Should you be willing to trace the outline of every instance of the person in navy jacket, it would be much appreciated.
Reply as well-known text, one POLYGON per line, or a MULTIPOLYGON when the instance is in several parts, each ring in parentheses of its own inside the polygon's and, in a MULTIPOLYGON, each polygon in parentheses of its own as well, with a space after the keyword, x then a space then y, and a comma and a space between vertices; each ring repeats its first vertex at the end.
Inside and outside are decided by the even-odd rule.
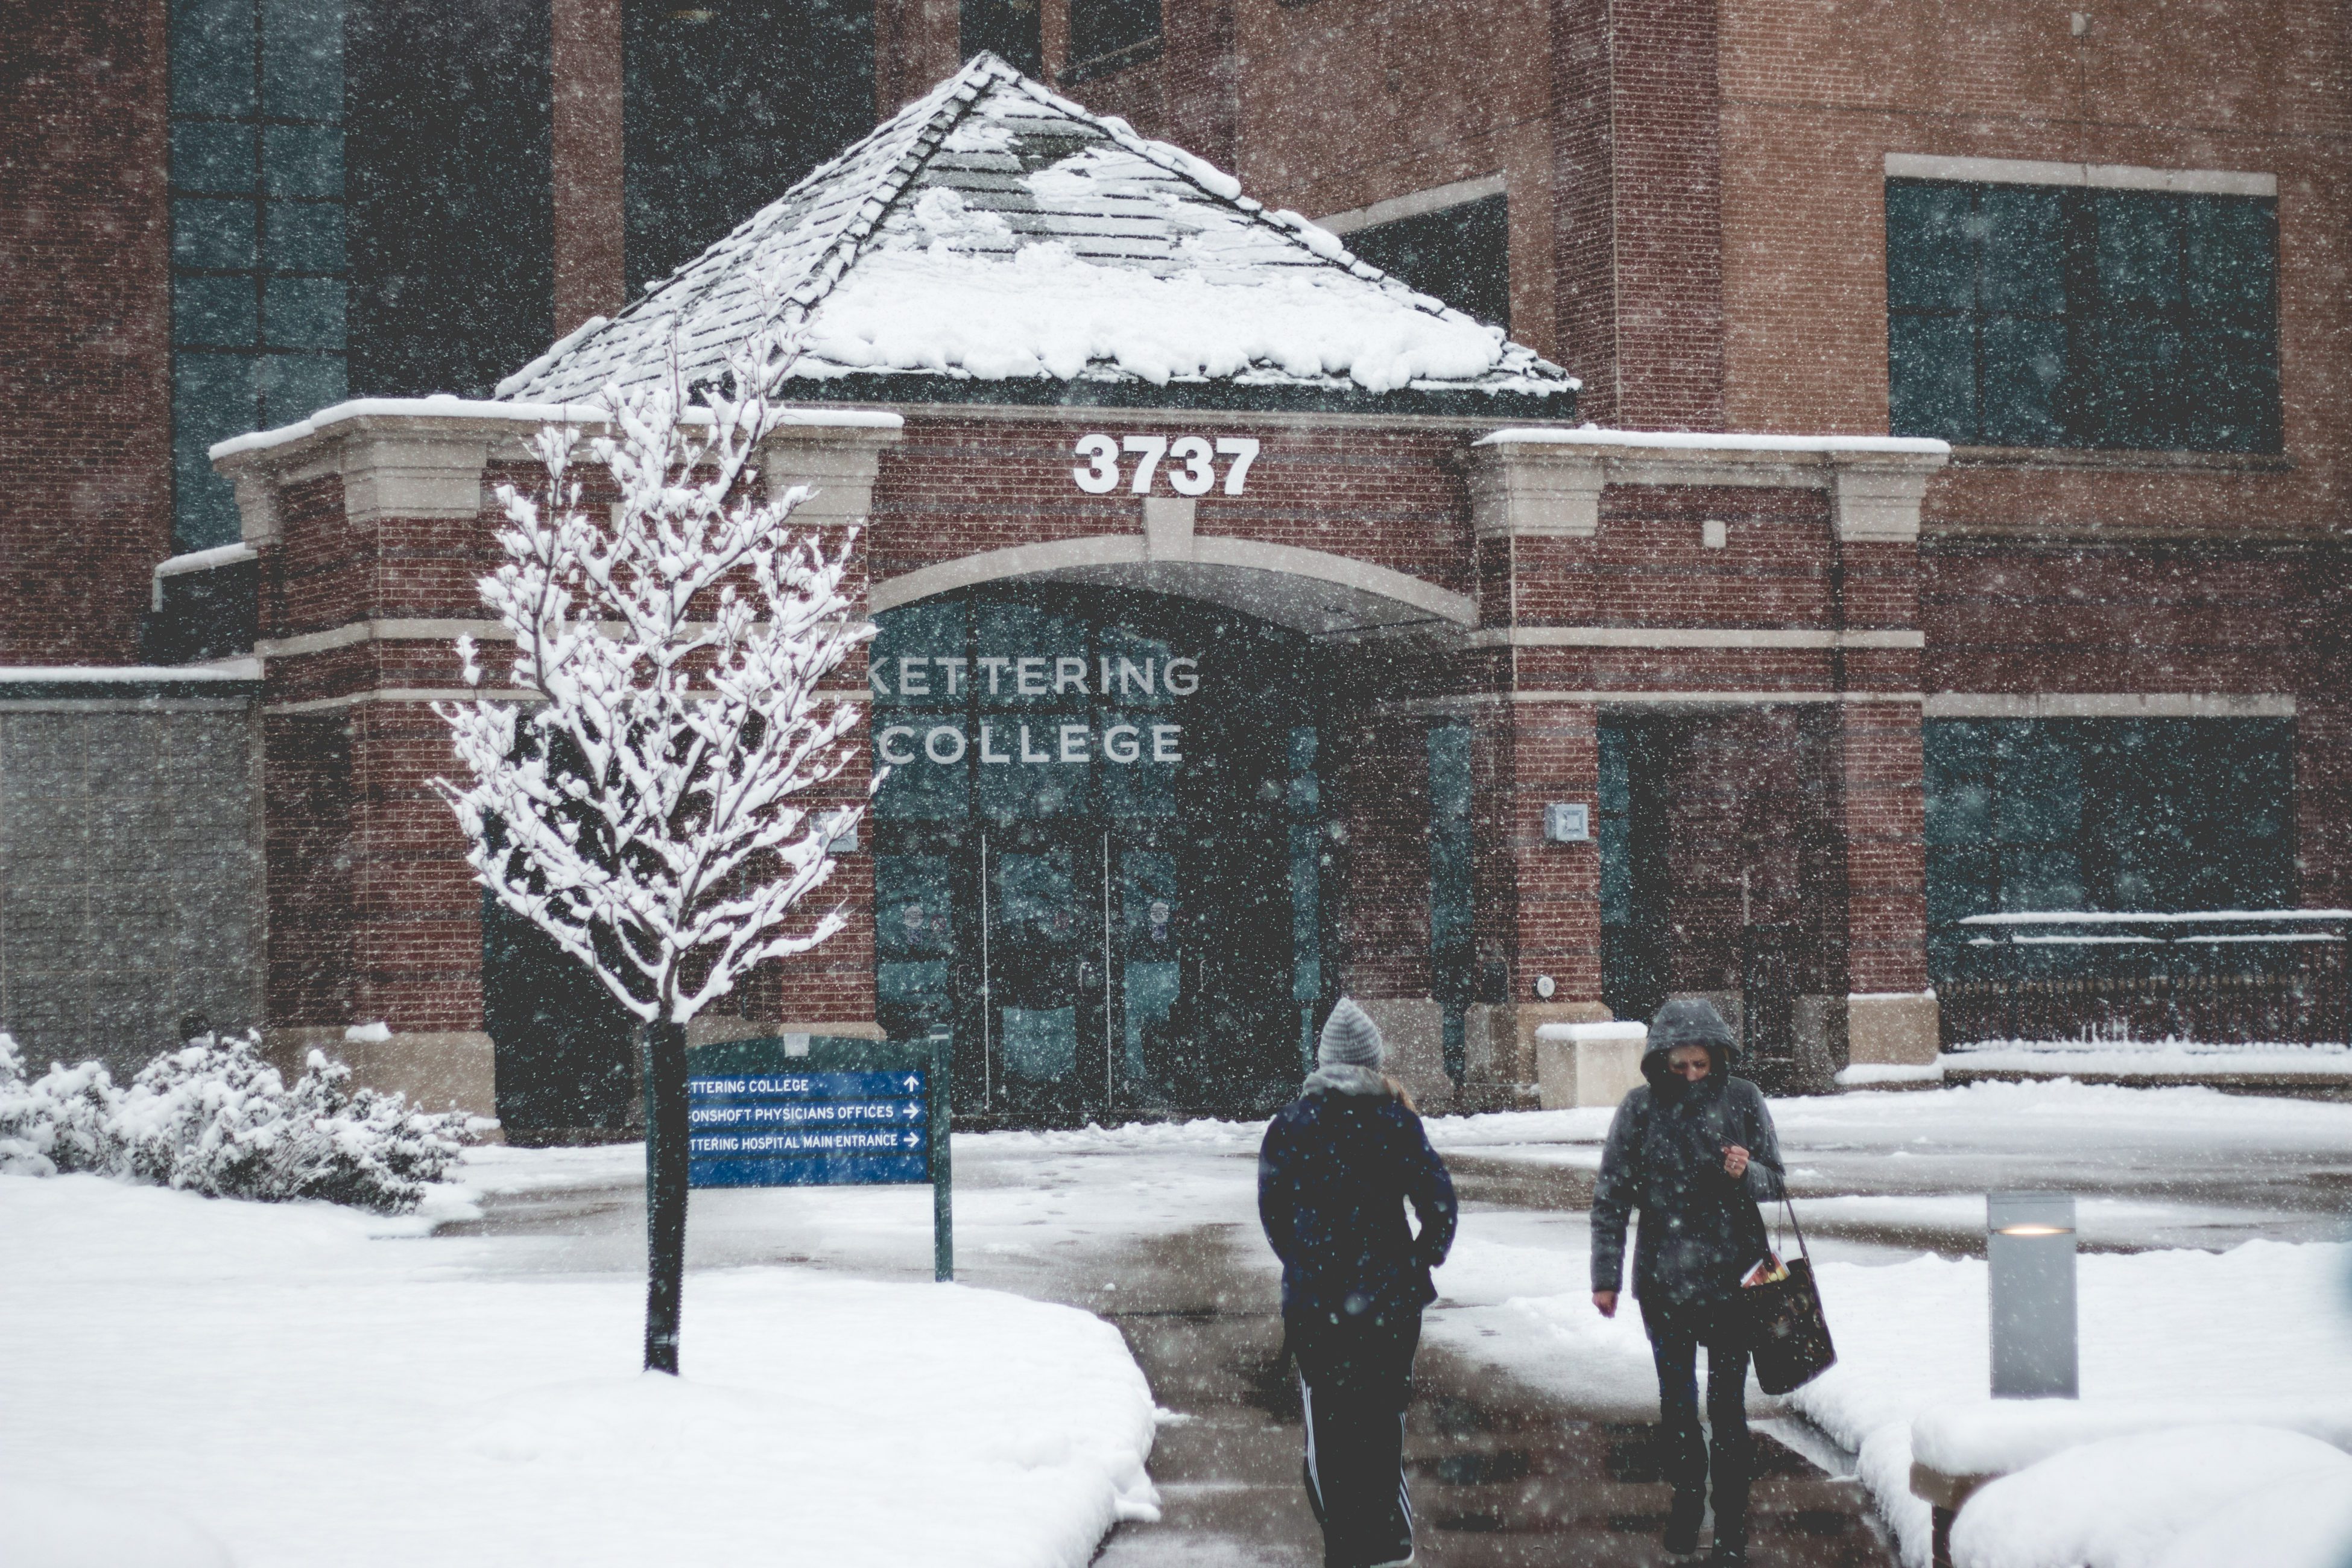
POLYGON ((1306 1428, 1305 1479, 1310 1506, 1325 1533, 1325 1568, 1391 1568, 1413 1562, 1412 1507, 1402 1475, 1402 1427, 1423 1310, 1436 1296, 1430 1276, 1450 1249, 1457 1216, 1452 1184, 1402 1085, 1380 1072, 1383 1045, 1374 1022, 1352 1000, 1340 1000, 1318 1037, 1318 1066, 1297 1099, 1271 1120, 1259 1157, 1259 1208, 1265 1230, 1283 1266, 1282 1296, 1286 1342, 1299 1374, 1306 1428))

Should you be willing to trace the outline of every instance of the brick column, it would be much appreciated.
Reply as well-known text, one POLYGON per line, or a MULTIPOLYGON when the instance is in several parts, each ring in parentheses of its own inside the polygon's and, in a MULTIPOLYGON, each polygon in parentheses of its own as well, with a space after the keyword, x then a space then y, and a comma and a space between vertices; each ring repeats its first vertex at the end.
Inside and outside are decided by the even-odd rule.
POLYGON ((1916 465, 1896 466, 1865 458, 1842 459, 1832 485, 1838 553, 1838 685, 1847 700, 1841 706, 1836 786, 1844 864, 1845 1062, 1924 1065, 1934 1060, 1938 1042, 1937 1005, 1929 989, 1927 963, 1921 685, 1925 647, 1918 621, 1918 510, 1927 475, 1916 465))
POLYGON ((1601 1017, 1600 859, 1596 844, 1556 844, 1545 838, 1544 808, 1552 802, 1583 803, 1597 807, 1599 785, 1598 707, 1589 700, 1511 703, 1507 715, 1511 764, 1509 787, 1495 805, 1495 824, 1510 861, 1517 942, 1507 971, 1507 994, 1521 1016, 1521 1033, 1530 1038, 1533 1023, 1601 1017), (1539 996, 1536 982, 1548 974, 1555 984, 1549 999, 1539 996))
MULTIPOLYGON (((833 877, 808 905, 808 920, 838 905, 847 917, 844 928, 818 950, 767 966, 722 1005, 732 1016, 698 1019, 695 1041, 778 1030, 881 1037, 876 1019, 873 836, 870 820, 860 829, 857 848, 839 855, 833 877)), ((896 416, 834 416, 845 424, 782 426, 763 444, 757 466, 771 489, 807 483, 816 491, 793 516, 795 525, 816 530, 835 549, 846 532, 866 526, 882 451, 899 437, 896 416), (862 416, 873 421, 863 427, 846 423, 862 416)), ((863 721, 841 742, 848 760, 840 776, 804 803, 814 811, 867 801, 872 772, 869 730, 863 721)), ((830 701, 866 702, 866 651, 861 647, 834 673, 824 695, 830 701)), ((868 584, 867 560, 861 549, 852 563, 846 587, 856 606, 864 609, 868 584)))
POLYGON ((625 302, 624 196, 623 35, 621 0, 551 0, 550 15, 553 206, 554 331, 567 335, 593 315, 614 315, 625 302))
POLYGON ((1553 208, 1556 237, 1559 358, 1585 382, 1578 412, 1602 424, 1664 429, 1720 430, 1724 422, 1720 122, 1716 0, 1552 0, 1553 208))
POLYGON ((1842 709, 1839 790, 1845 866, 1846 1058, 1849 1063, 1927 1063, 1937 1050, 1937 1002, 1927 992, 1920 706, 1913 701, 1846 702, 1842 709))
POLYGON ((2338 554, 2312 565, 2309 608, 2299 629, 2296 662, 2295 784, 2300 905, 2308 908, 2342 908, 2352 904, 2352 566, 2338 554))

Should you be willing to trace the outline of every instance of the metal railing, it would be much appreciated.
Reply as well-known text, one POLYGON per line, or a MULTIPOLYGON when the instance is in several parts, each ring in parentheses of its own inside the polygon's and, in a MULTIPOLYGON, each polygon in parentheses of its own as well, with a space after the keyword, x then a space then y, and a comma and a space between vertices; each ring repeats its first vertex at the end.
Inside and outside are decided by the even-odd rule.
POLYGON ((1997 1040, 2177 1039, 2219 1044, 2344 1042, 2352 1037, 2351 910, 2101 913, 2050 912, 1977 915, 1933 931, 1929 953, 1946 1048, 1997 1040))

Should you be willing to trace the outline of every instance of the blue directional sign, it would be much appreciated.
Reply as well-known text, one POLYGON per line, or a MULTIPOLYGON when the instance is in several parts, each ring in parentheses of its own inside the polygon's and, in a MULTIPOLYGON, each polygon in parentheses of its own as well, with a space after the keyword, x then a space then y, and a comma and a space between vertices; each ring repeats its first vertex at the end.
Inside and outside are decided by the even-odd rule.
POLYGON ((926 1065, 898 1071, 852 1070, 697 1072, 688 1077, 689 1172, 692 1184, 710 1186, 929 1182, 929 1070, 926 1065))
POLYGON ((922 1044, 790 1035, 697 1047, 688 1051, 689 1184, 702 1188, 929 1183, 934 1190, 936 1271, 941 1279, 952 1278, 948 1086, 950 1044, 944 1034, 922 1044))

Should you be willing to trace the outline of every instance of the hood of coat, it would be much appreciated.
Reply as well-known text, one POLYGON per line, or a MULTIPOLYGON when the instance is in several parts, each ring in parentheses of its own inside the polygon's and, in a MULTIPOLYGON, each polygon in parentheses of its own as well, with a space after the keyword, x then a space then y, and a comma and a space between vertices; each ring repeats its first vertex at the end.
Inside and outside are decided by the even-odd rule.
POLYGON ((1342 1063, 1325 1063, 1307 1077, 1302 1087, 1302 1095, 1330 1094, 1384 1097, 1391 1093, 1387 1079, 1381 1073, 1370 1068, 1342 1063))
POLYGON ((1667 1069, 1668 1055, 1681 1046, 1700 1045, 1709 1049, 1711 1071, 1700 1083, 1718 1090, 1736 1065, 1738 1053, 1728 1026, 1712 1003, 1703 998, 1678 998, 1666 1002, 1653 1017, 1641 1070, 1655 1094, 1677 1099, 1688 1086, 1667 1069))

